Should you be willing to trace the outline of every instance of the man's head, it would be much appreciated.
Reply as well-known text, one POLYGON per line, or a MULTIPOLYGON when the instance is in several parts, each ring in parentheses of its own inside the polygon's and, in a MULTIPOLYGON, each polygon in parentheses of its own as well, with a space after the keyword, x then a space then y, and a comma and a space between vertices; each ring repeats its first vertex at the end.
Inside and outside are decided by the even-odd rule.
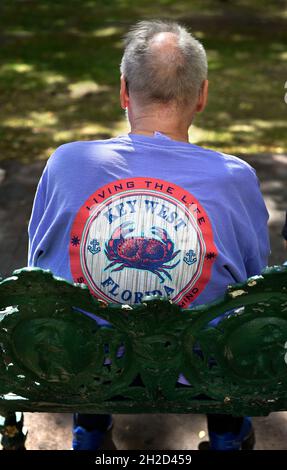
POLYGON ((124 108, 129 107, 131 98, 136 105, 144 108, 158 105, 175 106, 180 109, 191 108, 196 112, 202 110, 205 104, 207 95, 207 60, 205 51, 201 43, 197 40, 183 27, 174 22, 152 21, 143 21, 134 26, 126 37, 125 49, 121 64, 122 81, 121 98, 121 103, 124 108))

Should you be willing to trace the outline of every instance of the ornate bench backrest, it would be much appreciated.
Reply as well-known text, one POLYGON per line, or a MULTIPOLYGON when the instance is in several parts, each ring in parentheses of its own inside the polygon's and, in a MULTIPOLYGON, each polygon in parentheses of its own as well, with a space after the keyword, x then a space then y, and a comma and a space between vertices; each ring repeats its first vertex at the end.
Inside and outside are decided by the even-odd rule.
POLYGON ((91 296, 86 286, 69 283, 61 279, 53 277, 52 273, 35 268, 18 270, 0 283, 0 341, 1 349, 0 372, 0 411, 107 412, 117 413, 166 412, 232 413, 242 415, 264 415, 271 411, 287 409, 287 267, 273 267, 265 270, 261 275, 249 279, 246 283, 230 287, 222 298, 213 303, 188 310, 182 310, 167 299, 159 298, 145 298, 142 304, 132 306, 106 305, 91 296), (179 385, 178 378, 182 373, 191 386, 179 385), (107 325, 99 327, 95 319, 95 315, 107 321, 107 325))

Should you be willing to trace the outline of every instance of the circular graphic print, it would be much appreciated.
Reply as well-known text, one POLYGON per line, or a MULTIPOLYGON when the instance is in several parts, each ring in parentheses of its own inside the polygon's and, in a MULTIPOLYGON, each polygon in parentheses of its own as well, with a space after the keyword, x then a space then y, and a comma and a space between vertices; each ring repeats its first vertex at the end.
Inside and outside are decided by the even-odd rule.
POLYGON ((87 284, 91 292, 97 297, 110 302, 134 304, 139 303, 144 296, 151 295, 168 296, 182 307, 186 307, 202 292, 209 280, 213 263, 217 255, 217 250, 213 240, 211 224, 203 208, 193 196, 181 187, 165 181, 152 178, 133 178, 113 182, 95 191, 81 208, 75 218, 71 232, 70 255, 71 269, 74 281, 87 284))

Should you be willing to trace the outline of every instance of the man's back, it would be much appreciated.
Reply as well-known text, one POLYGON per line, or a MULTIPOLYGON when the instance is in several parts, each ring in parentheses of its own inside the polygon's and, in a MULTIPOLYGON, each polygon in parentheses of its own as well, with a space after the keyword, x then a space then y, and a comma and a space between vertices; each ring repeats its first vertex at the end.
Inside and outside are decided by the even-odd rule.
POLYGON ((48 163, 40 182, 30 225, 30 264, 51 269, 55 274, 76 282, 85 282, 96 296, 110 302, 139 303, 143 296, 157 294, 167 296, 184 307, 212 300, 223 293, 228 285, 258 273, 267 263, 269 244, 266 231, 267 213, 258 185, 254 170, 247 164, 235 157, 219 153, 190 144, 173 140, 156 131, 153 137, 131 134, 104 141, 76 142, 59 147, 48 163))

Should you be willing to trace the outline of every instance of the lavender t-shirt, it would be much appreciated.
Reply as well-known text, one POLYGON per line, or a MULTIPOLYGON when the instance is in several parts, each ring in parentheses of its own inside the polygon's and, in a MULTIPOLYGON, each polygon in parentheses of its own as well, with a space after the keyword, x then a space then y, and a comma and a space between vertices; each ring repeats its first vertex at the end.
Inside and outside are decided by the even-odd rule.
POLYGON ((173 140, 156 131, 152 137, 130 134, 107 140, 73 142, 60 146, 48 161, 38 186, 29 227, 29 265, 48 269, 67 280, 87 284, 94 295, 108 302, 130 304, 139 303, 144 296, 157 294, 167 296, 183 307, 205 303, 223 294, 227 286, 259 273, 266 266, 270 249, 267 228, 268 214, 259 187, 255 171, 246 163, 235 157, 187 143, 173 140))

